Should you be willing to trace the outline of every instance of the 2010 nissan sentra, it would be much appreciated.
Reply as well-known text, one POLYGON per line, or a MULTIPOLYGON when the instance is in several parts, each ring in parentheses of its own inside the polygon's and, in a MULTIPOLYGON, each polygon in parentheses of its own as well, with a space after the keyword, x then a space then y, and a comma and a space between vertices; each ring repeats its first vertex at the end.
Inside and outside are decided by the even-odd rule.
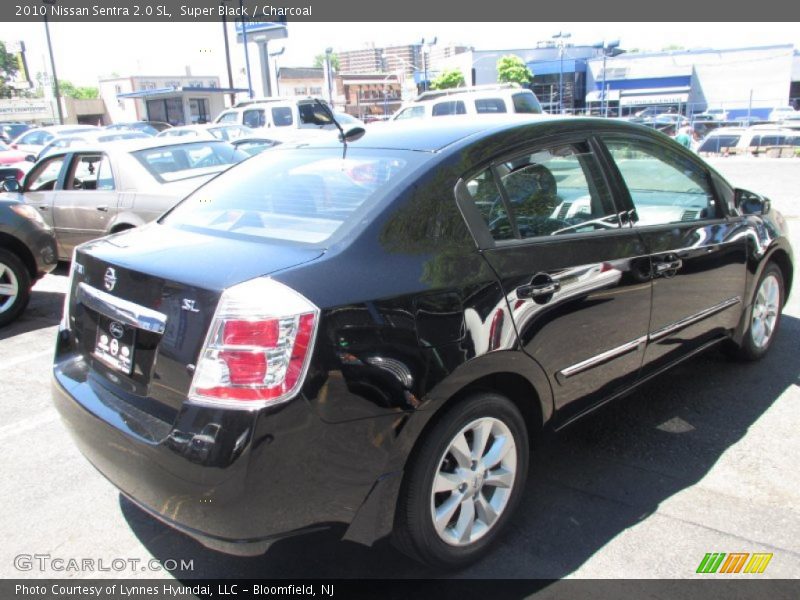
POLYGON ((262 552, 272 541, 335 523, 347 523, 345 538, 368 544, 389 534, 403 551, 429 564, 455 568, 479 557, 503 530, 524 490, 531 440, 547 429, 558 429, 686 358, 717 344, 744 359, 762 358, 774 340, 794 273, 785 222, 764 197, 734 188, 696 156, 659 133, 634 124, 596 119, 536 118, 473 121, 455 118, 435 123, 384 125, 345 146, 335 141, 291 148, 282 146, 241 163, 196 191, 154 224, 79 246, 73 258, 69 298, 57 342, 53 389, 56 404, 83 453, 122 493, 148 512, 208 546, 236 554, 262 552))

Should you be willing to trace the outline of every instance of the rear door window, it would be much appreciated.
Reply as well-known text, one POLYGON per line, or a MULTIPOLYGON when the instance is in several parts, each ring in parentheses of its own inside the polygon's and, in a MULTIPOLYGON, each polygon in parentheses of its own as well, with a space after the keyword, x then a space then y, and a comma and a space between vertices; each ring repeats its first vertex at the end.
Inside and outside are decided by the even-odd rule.
POLYGON ((274 126, 278 127, 293 126, 293 118, 292 109, 289 107, 273 107, 271 110, 272 121, 274 126))
POLYGON ((442 116, 466 114, 466 108, 463 101, 447 101, 438 103, 433 106, 432 113, 433 116, 442 116))
POLYGON ((490 113, 488 114, 507 113, 505 101, 501 98, 489 98, 485 99, 479 99, 475 100, 475 108, 477 113, 481 114, 490 113))
POLYGON ((258 128, 266 126, 266 117, 264 109, 249 109, 244 111, 243 116, 243 124, 248 127, 253 128, 258 128))

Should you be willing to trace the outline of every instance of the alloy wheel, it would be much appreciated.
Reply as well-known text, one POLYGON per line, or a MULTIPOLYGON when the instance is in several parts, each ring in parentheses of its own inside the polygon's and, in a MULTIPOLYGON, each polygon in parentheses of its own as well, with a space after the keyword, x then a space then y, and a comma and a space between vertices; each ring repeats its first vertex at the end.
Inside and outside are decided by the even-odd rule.
POLYGON ((19 294, 19 281, 11 268, 0 261, 0 313, 7 311, 13 306, 19 294))
POLYGON ((780 308, 780 285, 775 275, 770 273, 763 279, 757 293, 753 307, 751 321, 751 332, 753 344, 760 349, 765 348, 772 337, 780 308))

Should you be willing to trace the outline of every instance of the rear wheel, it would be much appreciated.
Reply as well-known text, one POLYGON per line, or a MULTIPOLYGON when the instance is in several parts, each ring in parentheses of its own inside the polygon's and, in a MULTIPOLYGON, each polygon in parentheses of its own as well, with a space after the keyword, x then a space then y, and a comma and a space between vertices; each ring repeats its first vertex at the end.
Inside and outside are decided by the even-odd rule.
POLYGON ((31 278, 28 272, 21 260, 14 254, 4 249, 0 249, 0 326, 4 326, 17 318, 27 305, 30 297, 31 278))
POLYGON ((766 355, 773 342, 779 326, 784 298, 784 287, 782 270, 774 263, 769 263, 764 270, 758 283, 748 318, 747 329, 740 345, 728 345, 729 353, 740 359, 753 361, 761 358, 766 355))
POLYGON ((481 557, 491 543, 498 537, 518 503, 524 487, 528 464, 528 436, 523 418, 516 406, 504 396, 492 393, 480 393, 467 398, 450 409, 426 435, 407 472, 401 494, 395 526, 394 541, 400 550, 423 563, 452 568, 463 566, 481 557))

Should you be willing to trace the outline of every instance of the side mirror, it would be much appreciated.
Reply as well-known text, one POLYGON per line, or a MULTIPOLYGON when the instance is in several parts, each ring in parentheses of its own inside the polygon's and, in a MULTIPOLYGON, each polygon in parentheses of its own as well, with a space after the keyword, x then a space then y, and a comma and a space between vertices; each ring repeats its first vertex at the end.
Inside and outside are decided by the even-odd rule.
POLYGON ((736 206, 742 214, 762 215, 768 213, 770 209, 770 200, 747 190, 736 188, 734 200, 736 206))
POLYGON ((0 189, 4 192, 15 193, 19 193, 23 190, 18 180, 13 176, 9 176, 8 178, 4 179, 0 185, 0 189))

